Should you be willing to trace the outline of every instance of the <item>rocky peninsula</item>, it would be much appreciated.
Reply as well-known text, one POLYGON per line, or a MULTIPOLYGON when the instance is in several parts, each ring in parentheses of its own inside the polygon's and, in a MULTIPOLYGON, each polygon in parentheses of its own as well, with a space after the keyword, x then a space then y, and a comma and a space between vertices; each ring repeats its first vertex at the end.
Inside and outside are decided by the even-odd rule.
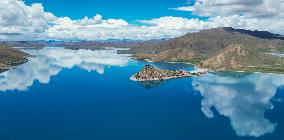
POLYGON ((28 57, 30 57, 30 55, 21 51, 18 50, 6 45, 0 45, 0 72, 2 72, 10 69, 15 66, 22 64, 28 61, 28 57))
POLYGON ((132 76, 131 77, 130 79, 134 81, 150 81, 161 80, 165 80, 177 78, 180 78, 194 76, 198 76, 202 74, 206 74, 208 72, 192 72, 181 70, 167 70, 155 68, 154 66, 147 64, 141 70, 141 71, 132 76))

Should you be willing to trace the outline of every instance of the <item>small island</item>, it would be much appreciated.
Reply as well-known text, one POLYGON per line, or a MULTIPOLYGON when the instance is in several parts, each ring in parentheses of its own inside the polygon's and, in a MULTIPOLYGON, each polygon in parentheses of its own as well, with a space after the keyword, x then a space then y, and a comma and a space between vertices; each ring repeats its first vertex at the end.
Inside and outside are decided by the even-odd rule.
POLYGON ((131 77, 130 79, 134 81, 148 81, 161 80, 165 80, 177 78, 180 78, 193 76, 197 76, 208 73, 206 71, 202 72, 192 72, 181 70, 167 70, 155 68, 155 67, 149 64, 146 64, 141 70, 141 71, 132 76, 131 77))

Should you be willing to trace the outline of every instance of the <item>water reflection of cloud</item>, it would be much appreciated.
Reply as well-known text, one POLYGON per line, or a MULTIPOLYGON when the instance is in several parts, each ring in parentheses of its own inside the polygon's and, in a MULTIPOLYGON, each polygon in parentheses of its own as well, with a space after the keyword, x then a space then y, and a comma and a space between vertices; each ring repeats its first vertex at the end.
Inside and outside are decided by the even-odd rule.
POLYGON ((38 81, 44 84, 49 83, 50 77, 58 74, 62 69, 67 68, 69 69, 74 67, 78 67, 84 70, 89 71, 95 71, 100 74, 104 74, 104 68, 107 66, 123 66, 127 64, 129 60, 125 55, 120 55, 116 54, 116 50, 99 50, 95 51, 87 50, 68 50, 60 48, 49 48, 41 50, 29 50, 28 53, 36 56, 26 63, 16 68, 6 72, 0 74, 0 91, 15 90, 25 90, 32 85, 34 81, 38 81))
POLYGON ((273 109, 273 105, 271 102, 272 97, 275 95, 276 91, 279 86, 284 85, 284 76, 275 74, 267 74, 255 73, 247 76, 236 78, 228 76, 228 77, 225 76, 221 77, 213 74, 209 74, 206 76, 196 77, 193 82, 194 88, 195 90, 199 91, 203 99, 201 103, 202 107, 201 108, 202 112, 209 118, 215 117, 212 110, 211 110, 214 106, 218 113, 229 118, 231 122, 232 127, 235 131, 238 136, 251 136, 258 137, 263 135, 267 133, 272 133, 275 129, 277 125, 276 123, 273 123, 264 117, 265 110, 273 109))

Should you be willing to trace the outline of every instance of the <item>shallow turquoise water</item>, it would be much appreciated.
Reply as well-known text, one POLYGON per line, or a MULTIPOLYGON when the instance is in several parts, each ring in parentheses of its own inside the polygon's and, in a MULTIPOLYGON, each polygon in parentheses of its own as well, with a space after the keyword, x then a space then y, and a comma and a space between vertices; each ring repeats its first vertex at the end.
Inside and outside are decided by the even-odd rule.
MULTIPOLYGON (((198 140, 217 139, 232 140, 236 139, 275 140, 284 139, 284 106, 283 102, 284 86, 284 75, 256 73, 236 73, 230 72, 212 73, 198 77, 194 77, 156 82, 141 83, 130 81, 130 76, 139 71, 147 62, 141 62, 129 59, 126 55, 117 55, 115 50, 88 51, 84 50, 74 51, 57 48, 47 48, 39 51, 33 50, 27 52, 36 56, 27 63, 7 72, 0 74, 0 139, 21 140, 87 140, 91 139, 102 140, 186 140, 191 139, 198 140)), ((157 67, 172 69, 184 69, 193 70, 190 65, 180 64, 154 63, 157 67)))

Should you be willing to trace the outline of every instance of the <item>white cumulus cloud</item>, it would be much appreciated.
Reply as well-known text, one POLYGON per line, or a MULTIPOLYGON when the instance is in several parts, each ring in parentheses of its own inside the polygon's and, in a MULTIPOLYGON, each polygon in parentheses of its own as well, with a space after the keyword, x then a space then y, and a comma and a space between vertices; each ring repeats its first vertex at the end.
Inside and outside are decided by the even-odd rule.
POLYGON ((284 8, 284 1, 282 0, 224 0, 196 0, 196 2, 191 6, 184 6, 175 8, 171 8, 175 10, 186 11, 191 11, 197 15, 202 16, 222 16, 241 15, 246 15, 247 17, 254 18, 279 18, 284 16, 283 12, 281 12, 284 8))
POLYGON ((13 0, 1 0, 0 3, 0 32, 3 33, 41 33, 48 29, 48 21, 49 21, 55 18, 52 13, 45 12, 43 7, 42 4, 38 3, 33 4, 29 6, 24 3, 23 1, 13 0))
POLYGON ((237 28, 260 30, 274 32, 272 33, 284 34, 284 12, 283 14, 284 8, 284 0, 224 0, 198 0, 191 6, 184 6, 170 9, 190 12, 195 15, 208 17, 208 23, 212 24, 219 27, 229 26, 237 28))
POLYGON ((230 0, 226 1, 218 0, 198 0, 191 6, 186 6, 170 9, 185 11, 190 11, 189 14, 193 13, 200 16, 208 16, 207 20, 199 19, 167 16, 151 19, 137 20, 138 24, 131 24, 122 19, 104 19, 103 16, 98 14, 93 17, 85 17, 81 19, 72 19, 69 17, 59 17, 49 12, 44 11, 43 5, 39 3, 28 5, 20 0, 0 0, 0 40, 46 40, 51 39, 62 40, 71 39, 94 40, 121 39, 146 40, 153 39, 170 38, 180 36, 190 32, 198 31, 204 29, 227 26, 238 28, 270 31, 274 33, 284 34, 284 13, 281 11, 284 11, 283 0, 253 0, 249 1, 237 0, 230 0))

